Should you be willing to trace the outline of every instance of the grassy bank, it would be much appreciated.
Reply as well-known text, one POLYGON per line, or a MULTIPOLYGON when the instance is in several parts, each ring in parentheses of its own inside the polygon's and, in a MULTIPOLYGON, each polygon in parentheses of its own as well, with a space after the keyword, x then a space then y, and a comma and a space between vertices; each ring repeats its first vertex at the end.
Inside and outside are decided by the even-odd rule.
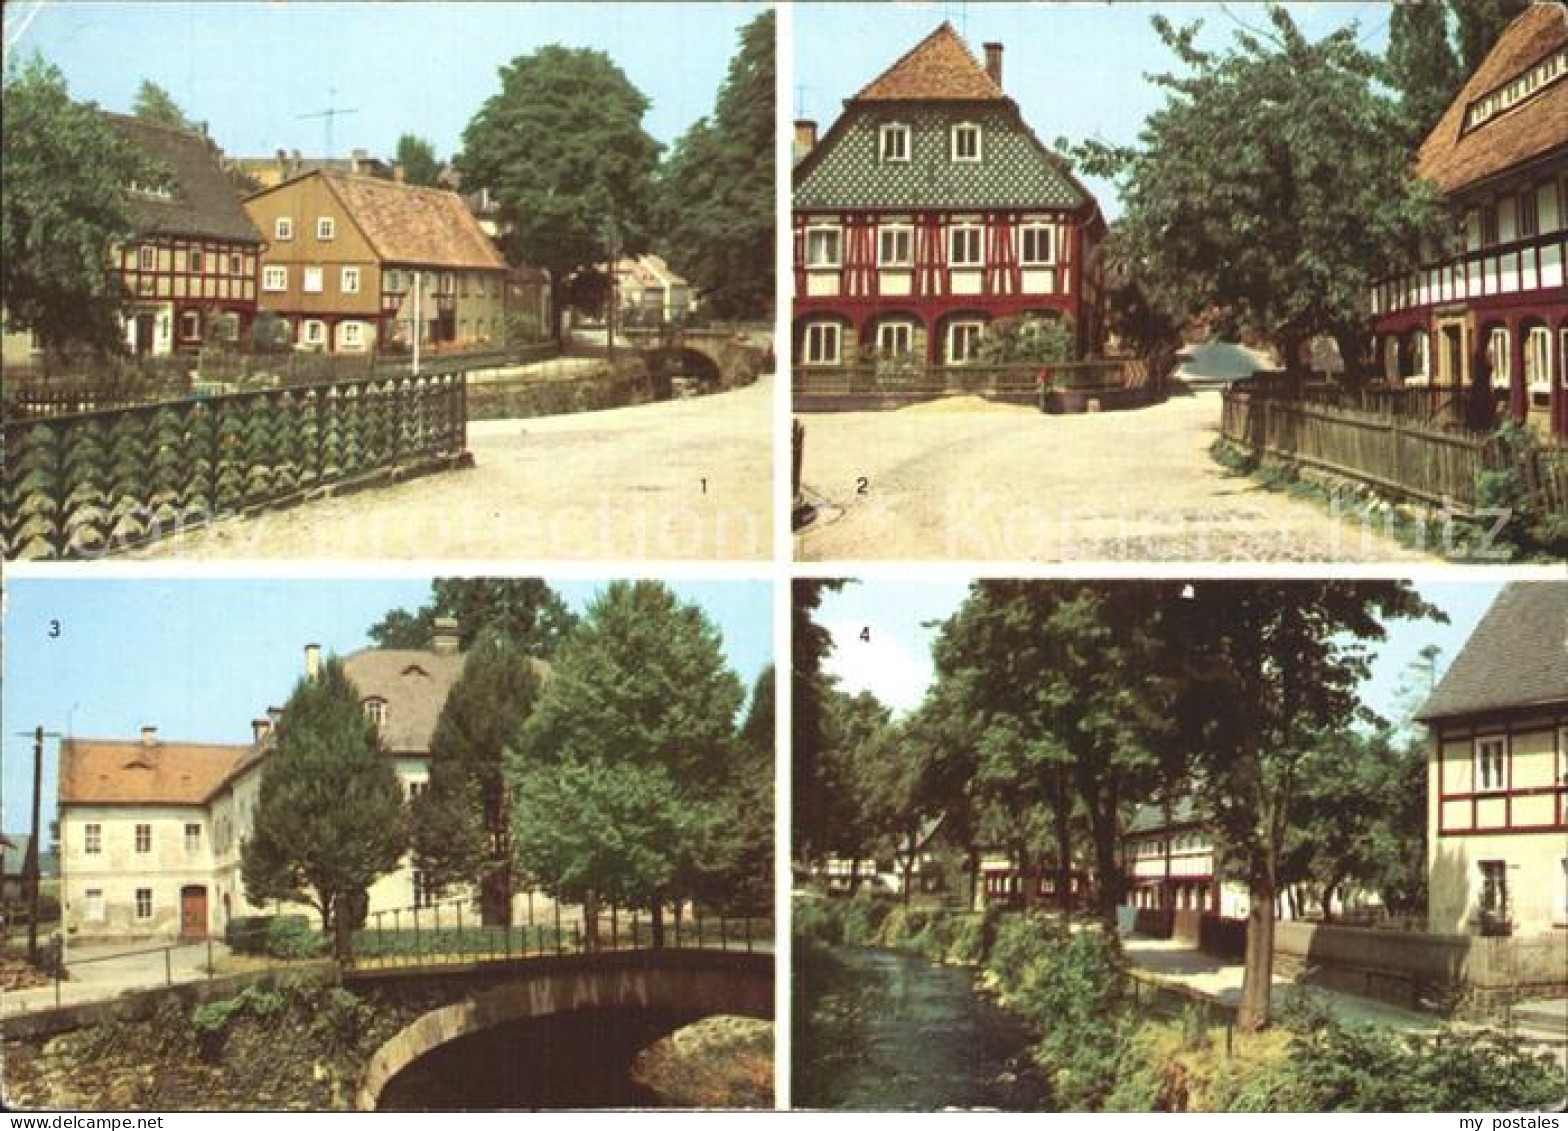
POLYGON ((1306 993, 1294 998, 1272 1029, 1258 1035, 1228 1034, 1211 1011, 1194 1006, 1160 1012, 1136 995, 1119 944, 1093 925, 1069 931, 1054 917, 992 910, 982 913, 911 907, 861 895, 853 899, 797 898, 794 925, 797 946, 879 946, 918 952, 933 961, 973 965, 981 985, 995 993, 1004 1006, 1030 1022, 1041 1035, 1032 1052, 1062 1109, 1094 1111, 1506 1111, 1560 1104, 1566 1091, 1560 1067, 1512 1037, 1448 1031, 1433 1038, 1404 1034, 1382 1026, 1342 1023, 1306 993))

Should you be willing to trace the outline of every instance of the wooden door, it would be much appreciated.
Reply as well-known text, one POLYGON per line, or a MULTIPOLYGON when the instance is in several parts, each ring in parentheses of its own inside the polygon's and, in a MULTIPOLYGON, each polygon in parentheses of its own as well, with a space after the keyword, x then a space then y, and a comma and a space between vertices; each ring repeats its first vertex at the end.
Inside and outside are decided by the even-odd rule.
POLYGON ((207 933, 208 922, 207 913, 207 893, 205 888, 200 886, 188 886, 181 890, 181 933, 183 937, 204 937, 207 933))

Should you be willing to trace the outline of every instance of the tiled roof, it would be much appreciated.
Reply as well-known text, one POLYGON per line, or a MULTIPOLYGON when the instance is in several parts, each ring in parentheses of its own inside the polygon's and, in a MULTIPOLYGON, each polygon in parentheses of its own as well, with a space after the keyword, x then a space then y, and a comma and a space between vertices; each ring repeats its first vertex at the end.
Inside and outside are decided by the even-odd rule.
POLYGON ((1166 821, 1164 808, 1160 805, 1141 805, 1123 831, 1124 835, 1141 834, 1171 828, 1199 824, 1202 820, 1195 802, 1191 796, 1183 795, 1172 804, 1170 822, 1166 821))
POLYGON ((409 185, 381 179, 327 172, 317 172, 326 182, 382 260, 391 263, 450 268, 505 270, 507 264, 458 195, 446 190, 409 185))
POLYGON ((1561 76, 1544 89, 1465 132, 1466 114, 1472 103, 1521 76, 1550 55, 1568 47, 1568 6, 1558 0, 1537 0, 1511 23, 1425 140, 1417 156, 1416 174, 1434 182, 1448 194, 1568 145, 1568 75, 1561 76))
MULTIPOLYGON (((367 649, 349 655, 344 661, 344 670, 364 699, 379 698, 387 704, 381 734, 389 752, 396 754, 427 754, 442 709, 451 690, 462 673, 465 656, 460 653, 441 653, 425 650, 367 649)), ((535 670, 543 678, 549 666, 534 660, 535 670)))
POLYGON ((1429 721, 1443 718, 1532 705, 1568 703, 1568 582, 1518 582, 1507 585, 1481 620, 1417 717, 1429 721))
POLYGON ((262 239, 241 202, 240 195, 224 171, 218 151, 206 137, 196 132, 146 122, 130 116, 104 112, 104 117, 119 135, 168 175, 171 195, 168 199, 135 193, 129 194, 134 219, 141 235, 202 236, 232 241, 258 243, 262 239))
POLYGON ((797 168, 793 204, 798 209, 1079 209, 1093 200, 1066 169, 1065 163, 1045 149, 1019 117, 1010 102, 976 106, 850 106, 818 146, 797 168), (879 126, 888 121, 906 122, 911 128, 911 159, 906 162, 881 162, 878 149, 879 126), (982 129, 981 162, 964 164, 950 160, 950 130, 958 122, 976 122, 982 129))
POLYGON ((202 805, 232 776, 259 755, 254 746, 156 742, 149 745, 140 740, 70 739, 61 741, 59 795, 60 804, 145 804, 202 805))
POLYGON ((963 40, 947 21, 935 30, 857 94, 852 101, 861 102, 911 101, 1006 101, 1006 96, 977 61, 963 40))

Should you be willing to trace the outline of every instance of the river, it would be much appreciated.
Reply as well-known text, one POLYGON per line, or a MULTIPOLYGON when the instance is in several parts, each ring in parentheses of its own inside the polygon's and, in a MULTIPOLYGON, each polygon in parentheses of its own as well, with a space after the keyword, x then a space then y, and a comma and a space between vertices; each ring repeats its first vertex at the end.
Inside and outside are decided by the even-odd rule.
POLYGON ((798 947, 796 967, 797 1019, 792 1090, 795 1107, 859 1110, 939 1110, 947 1108, 987 1108, 1007 1110, 1049 1110, 1049 1091, 1043 1079, 1031 1069, 1028 1052, 1032 1039, 1028 1026, 977 991, 970 969, 933 965, 917 955, 880 949, 811 947, 798 947))

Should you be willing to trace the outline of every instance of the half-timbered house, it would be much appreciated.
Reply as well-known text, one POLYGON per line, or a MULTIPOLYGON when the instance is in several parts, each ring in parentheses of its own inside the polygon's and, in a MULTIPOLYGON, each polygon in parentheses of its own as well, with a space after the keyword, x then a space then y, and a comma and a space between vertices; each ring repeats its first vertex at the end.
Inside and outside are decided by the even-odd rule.
POLYGON ((1092 256, 1106 226, 1097 204, 1063 161, 1040 142, 1002 86, 1003 47, 987 43, 983 67, 950 24, 943 24, 846 103, 844 112, 819 141, 814 122, 797 122, 793 200, 795 356, 799 365, 821 367, 848 364, 863 356, 910 358, 932 364, 961 364, 974 358, 982 335, 991 321, 1012 316, 1074 319, 1080 351, 1095 345, 1092 256))
POLYGON ((127 344, 136 355, 160 355, 197 350, 210 338, 237 344, 248 331, 256 311, 261 237, 225 172, 218 149, 203 133, 152 123, 130 116, 105 112, 105 117, 118 134, 144 157, 153 171, 147 182, 125 185, 137 236, 112 251, 113 263, 129 297, 125 318, 127 344))
POLYGON ((1509 583, 1486 613, 1418 716, 1430 729, 1428 830, 1429 882, 1429 929, 1439 933, 1526 934, 1568 930, 1568 584, 1553 582, 1509 583))
POLYGON ((1434 183, 1453 208, 1458 229, 1454 247, 1403 268, 1376 287, 1372 300, 1380 371, 1392 382, 1433 385, 1493 398, 1506 416, 1568 437, 1568 107, 1568 5, 1538 0, 1509 26, 1420 147, 1414 173, 1434 183))

